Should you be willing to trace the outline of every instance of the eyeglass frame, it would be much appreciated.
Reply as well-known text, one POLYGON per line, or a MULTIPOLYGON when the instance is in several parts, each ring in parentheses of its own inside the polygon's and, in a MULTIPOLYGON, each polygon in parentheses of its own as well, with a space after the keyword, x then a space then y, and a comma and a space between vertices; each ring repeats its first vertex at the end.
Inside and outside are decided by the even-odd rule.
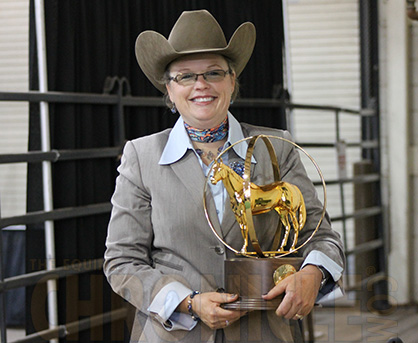
POLYGON ((177 79, 177 78, 182 75, 194 75, 194 79, 192 84, 191 82, 190 85, 195 84, 193 83, 197 82, 199 76, 202 76, 205 81, 210 83, 223 81, 225 79, 226 75, 231 74, 233 71, 230 69, 226 70, 220 69, 213 69, 215 70, 210 70, 203 73, 191 73, 193 72, 187 73, 180 73, 176 75, 173 77, 169 76, 167 79, 167 82, 174 81, 178 84, 184 86, 188 86, 187 84, 185 85, 181 84, 181 80, 180 83, 177 79), (218 81, 213 81, 207 80, 206 76, 204 75, 213 72, 220 72, 221 70, 224 74, 223 78, 218 81))

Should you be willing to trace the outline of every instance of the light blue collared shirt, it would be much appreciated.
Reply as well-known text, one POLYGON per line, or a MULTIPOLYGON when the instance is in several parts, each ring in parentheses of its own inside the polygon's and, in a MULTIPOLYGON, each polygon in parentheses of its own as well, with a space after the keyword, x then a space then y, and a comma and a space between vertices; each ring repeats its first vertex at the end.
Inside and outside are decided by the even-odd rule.
MULTIPOLYGON (((193 150, 197 157, 206 176, 212 165, 206 166, 194 148, 185 128, 183 120, 181 116, 177 121, 170 133, 168 140, 159 162, 160 165, 166 165, 174 163, 181 159, 189 148, 193 150)), ((207 182, 212 193, 220 224, 222 222, 225 203, 228 196, 226 189, 220 181, 215 185, 210 182, 207 182)), ((240 124, 232 114, 228 112, 228 122, 229 128, 227 140, 223 148, 223 150, 235 143, 245 138, 242 131, 240 124)), ((246 154, 248 143, 243 141, 242 144, 236 144, 233 148, 236 154, 245 161, 246 154)), ((228 154, 224 154, 222 157, 224 163, 228 164, 228 154)), ((255 157, 252 157, 252 163, 256 163, 255 157)))
MULTIPOLYGON (((189 315, 175 312, 176 307, 193 291, 176 281, 165 286, 155 297, 148 310, 153 313, 156 317, 167 330, 192 330, 196 324, 189 315)), ((211 167, 205 165, 195 150, 185 128, 183 119, 180 116, 170 133, 168 140, 159 162, 160 165, 168 165, 176 162, 184 156, 188 149, 193 150, 197 157, 202 167, 204 173, 206 176, 211 167)), ((331 275, 334 280, 338 281, 342 274, 343 269, 325 254, 319 251, 312 250, 305 259, 301 269, 308 264, 311 264, 324 267, 331 275)), ((227 192, 221 181, 214 186, 210 181, 209 184, 214 200, 220 224, 222 221, 225 202, 228 198, 227 192)), ((228 116, 229 129, 228 138, 223 149, 224 150, 229 146, 245 138, 239 123, 229 111, 228 116)), ((316 301, 319 303, 337 298, 342 294, 339 287, 334 287, 336 288, 324 296, 321 293, 316 301)), ((246 153, 248 144, 245 140, 242 144, 238 144, 233 147, 236 154, 245 161, 246 153)), ((228 163, 228 156, 226 154, 222 156, 224 163, 228 163)), ((252 156, 252 164, 257 162, 252 156)))

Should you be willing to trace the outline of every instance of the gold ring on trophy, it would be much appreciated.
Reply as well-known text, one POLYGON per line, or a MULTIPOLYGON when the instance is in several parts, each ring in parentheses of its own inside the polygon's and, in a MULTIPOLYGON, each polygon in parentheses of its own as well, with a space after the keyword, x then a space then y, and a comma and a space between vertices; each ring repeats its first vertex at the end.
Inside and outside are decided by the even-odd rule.
MULTIPOLYGON (((325 180, 321 171, 318 165, 311 155, 305 151, 302 147, 292 141, 282 137, 267 135, 258 135, 245 138, 232 144, 219 154, 215 159, 207 174, 203 192, 203 205, 206 218, 209 225, 213 233, 222 244, 239 256, 243 256, 252 258, 269 257, 281 258, 294 253, 307 244, 311 240, 318 230, 326 214, 326 205, 327 201, 325 180), (281 249, 269 251, 262 251, 257 238, 252 219, 252 211, 250 174, 251 156, 256 143, 259 138, 263 140, 266 146, 270 156, 273 169, 274 180, 280 179, 280 173, 276 155, 270 139, 280 140, 288 143, 304 153, 310 160, 314 166, 320 178, 324 196, 322 212, 314 231, 302 244, 297 247, 293 245, 289 251, 285 251, 281 249), (255 252, 248 252, 244 249, 238 250, 234 248, 226 242, 223 239, 216 230, 212 222, 208 212, 206 200, 207 185, 214 171, 214 167, 222 163, 221 159, 224 154, 236 145, 247 141, 250 140, 247 151, 245 163, 243 182, 243 188, 244 198, 241 205, 243 207, 241 211, 245 214, 246 220, 246 232, 243 236, 248 235, 255 252)), ((275 236, 273 247, 277 244, 278 240, 275 236)), ((260 199, 255 199, 254 202, 256 202, 260 199)), ((289 184, 289 189, 293 186, 289 184)), ((297 188, 295 192, 300 191, 297 188)))
MULTIPOLYGON (((310 241, 319 228, 326 214, 326 190, 324 178, 317 164, 309 154, 295 143, 285 138, 267 135, 258 135, 243 139, 229 146, 215 158, 208 172, 203 192, 203 205, 206 218, 213 233, 222 244, 236 254, 236 258, 226 259, 224 263, 224 274, 226 291, 233 294, 240 294, 239 299, 233 302, 222 304, 222 308, 240 310, 275 310, 282 300, 282 295, 270 300, 265 300, 262 296, 285 278, 295 273, 301 267, 303 260, 301 256, 287 257, 296 252, 310 241), (279 151, 283 148, 277 144, 275 149, 272 142, 273 139, 289 143, 304 153, 311 161, 315 167, 321 179, 324 197, 322 213, 315 228, 309 237, 301 244, 297 246, 298 235, 305 225, 307 216, 306 208, 301 190, 295 185, 280 179, 280 170, 275 150, 279 151), (239 251, 221 238, 222 233, 216 230, 210 218, 206 201, 209 180, 213 185, 221 180, 230 198, 232 210, 241 232, 243 244, 239 251), (251 174, 253 153, 256 144, 259 139, 263 141, 270 157, 273 173, 264 173, 271 183, 261 186, 251 182, 251 174), (278 213, 277 228, 272 233, 271 244, 268 251, 263 251, 262 247, 258 240, 253 221, 253 215, 263 214, 274 210, 278 213), (230 166, 222 162, 222 156, 234 146, 248 140, 244 168, 238 173, 230 166)), ((293 318, 301 319, 302 315, 298 315, 293 318)))

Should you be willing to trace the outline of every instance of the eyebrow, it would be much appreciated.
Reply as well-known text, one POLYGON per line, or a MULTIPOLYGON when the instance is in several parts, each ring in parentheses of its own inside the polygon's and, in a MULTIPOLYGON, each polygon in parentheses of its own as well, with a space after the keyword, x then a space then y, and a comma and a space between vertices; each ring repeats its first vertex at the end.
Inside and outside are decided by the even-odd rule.
MULTIPOLYGON (((218 64, 214 63, 216 64, 214 64, 207 66, 207 71, 211 70, 209 69, 215 67, 219 68, 223 70, 223 67, 218 64)), ((187 68, 183 68, 177 71, 179 73, 183 73, 188 72, 186 73, 192 72, 191 69, 187 68)), ((173 72, 175 71, 171 71, 169 72, 173 72)))

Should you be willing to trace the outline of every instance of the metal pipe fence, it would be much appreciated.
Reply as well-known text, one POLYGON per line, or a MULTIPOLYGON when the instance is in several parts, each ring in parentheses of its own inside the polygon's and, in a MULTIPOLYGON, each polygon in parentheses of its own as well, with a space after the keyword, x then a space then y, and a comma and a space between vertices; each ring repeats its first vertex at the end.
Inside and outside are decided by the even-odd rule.
MULTIPOLYGON (((143 97, 130 95, 129 84, 126 79, 108 78, 105 83, 104 94, 83 94, 67 92, 0 92, 0 101, 22 101, 36 103, 64 103, 114 106, 117 114, 120 146, 91 149, 38 151, 15 154, 0 154, 0 164, 21 163, 41 163, 47 161, 53 163, 58 163, 62 161, 116 157, 121 154, 123 139, 125 135, 123 123, 124 113, 124 108, 128 106, 137 107, 165 107, 163 100, 158 97, 143 97), (117 94, 110 94, 116 89, 117 94)), ((274 108, 291 110, 300 109, 325 112, 335 116, 337 142, 320 143, 314 142, 298 142, 302 147, 330 149, 336 149, 340 138, 340 118, 341 114, 358 116, 364 119, 373 118, 377 115, 372 109, 355 110, 341 107, 299 104, 277 99, 239 99, 234 102, 233 107, 242 108, 274 108)), ((15 288, 32 285, 49 280, 94 271, 101 270, 102 259, 96 259, 90 269, 80 265, 66 266, 4 279, 2 266, 1 235, 0 233, 0 321, 2 342, 7 343, 4 297, 4 292, 15 288)), ((111 208, 110 202, 74 207, 53 209, 49 211, 39 211, 11 217, 0 218, 0 230, 13 225, 25 225, 65 219, 96 215, 110 212, 111 208)), ((352 219, 380 216, 383 210, 378 206, 356 210, 351 213, 346 213, 344 199, 344 184, 355 184, 380 183, 380 177, 379 170, 371 174, 354 176, 350 178, 341 176, 332 180, 326 180, 327 185, 335 185, 339 187, 342 210, 342 215, 331 218, 333 222, 342 222, 344 241, 347 235, 346 221, 352 219)), ((37 342, 46 339, 53 339, 64 337, 75 330, 82 330, 114 320, 123 318, 126 314, 126 309, 120 309, 112 312, 70 323, 33 334, 14 342, 37 342)), ((361 244, 352 249, 346 251, 347 255, 354 255, 367 251, 384 248, 385 242, 381 237, 371 242, 361 244)), ((376 139, 370 141, 350 142, 346 143, 346 147, 356 147, 364 150, 379 149, 379 143, 376 139)), ((375 277, 385 275, 385 270, 379 270, 375 277)), ((348 289, 355 289, 359 285, 349 285, 348 289)), ((320 185, 319 181, 313 184, 320 185)))

